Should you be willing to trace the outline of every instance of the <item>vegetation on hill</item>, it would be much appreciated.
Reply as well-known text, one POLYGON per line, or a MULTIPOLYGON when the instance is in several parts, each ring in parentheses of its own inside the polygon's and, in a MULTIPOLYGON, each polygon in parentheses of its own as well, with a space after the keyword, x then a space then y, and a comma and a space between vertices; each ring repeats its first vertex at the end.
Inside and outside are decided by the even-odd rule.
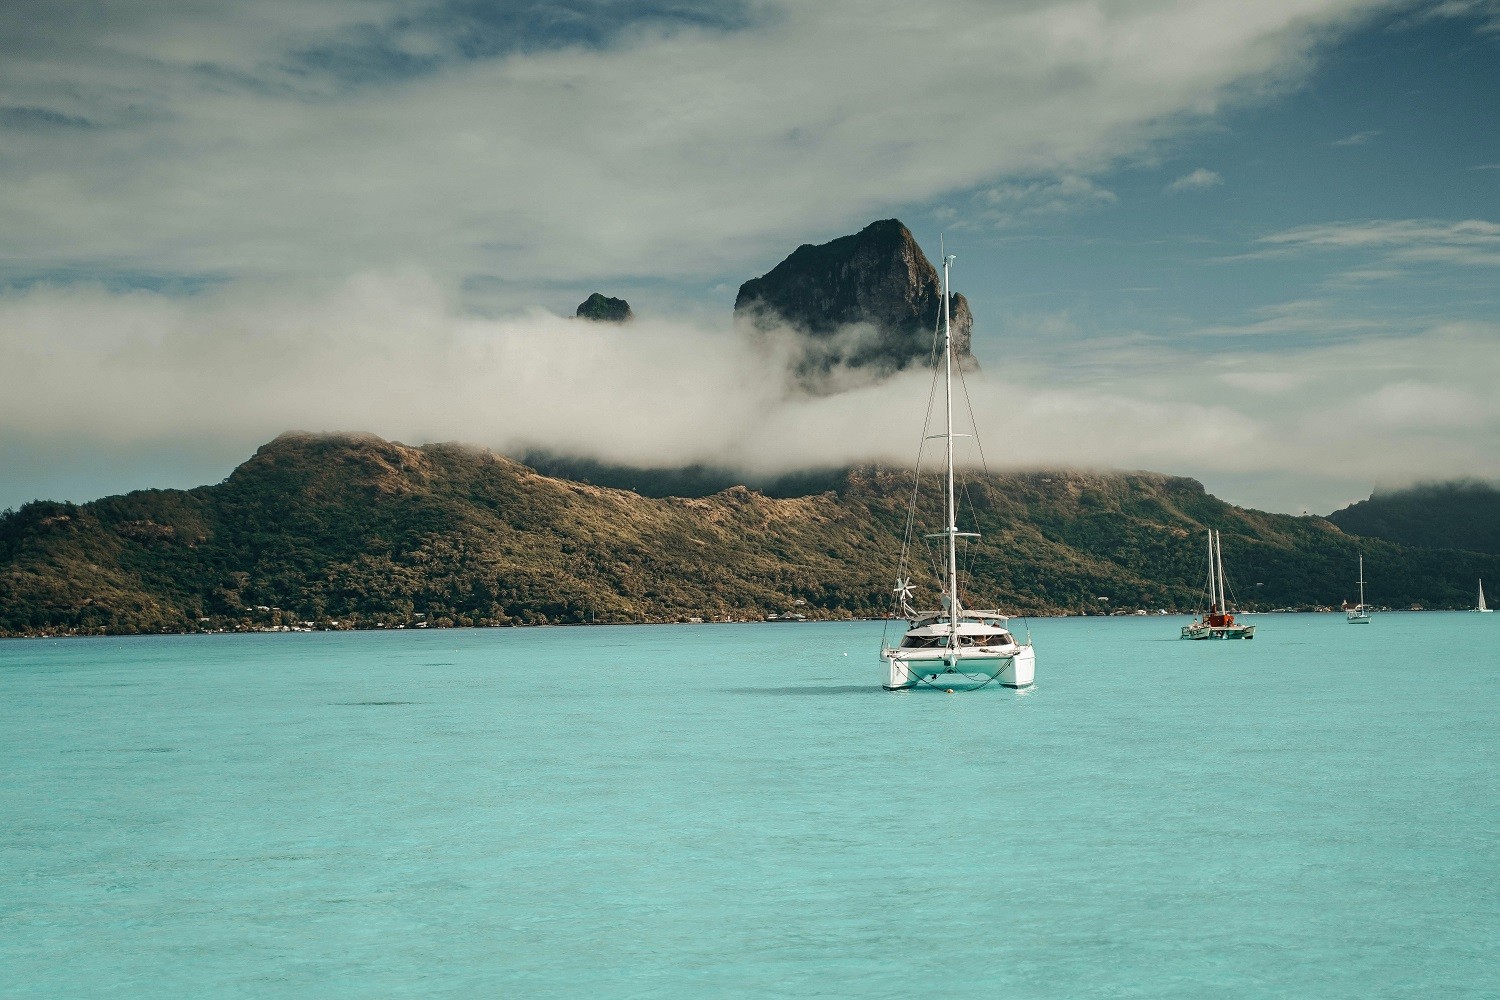
MULTIPOLYGON (((315 623, 327 627, 665 621, 804 614, 811 618, 879 616, 887 611, 911 482, 909 473, 868 467, 814 478, 831 488, 811 495, 772 497, 739 485, 700 497, 658 497, 554 478, 491 452, 450 444, 410 447, 369 436, 291 434, 267 444, 222 483, 186 491, 146 490, 81 505, 37 500, 0 517, 0 634, 155 632, 315 623)), ((1052 472, 973 477, 965 487, 965 503, 984 535, 964 557, 974 566, 969 603, 1022 614, 1195 607, 1206 571, 1205 527, 1221 528, 1231 583, 1242 604, 1257 608, 1335 604, 1352 594, 1357 553, 1364 553, 1371 602, 1393 606, 1465 607, 1475 576, 1500 577, 1500 556, 1432 551, 1349 537, 1326 520, 1237 509, 1205 493, 1195 481, 1147 473, 1085 474, 1052 472)), ((918 601, 937 598, 930 556, 917 567, 918 601)), ((923 484, 937 511, 937 479, 923 484)), ((937 525, 917 522, 918 537, 937 525)))
POLYGON ((606 296, 601 293, 595 292, 576 308, 576 317, 598 322, 624 323, 633 319, 633 313, 625 299, 606 296))
POLYGON ((1330 515, 1328 519, 1350 534, 1380 538, 1415 546, 1458 549, 1500 555, 1500 487, 1479 481, 1465 481, 1419 484, 1402 490, 1375 493, 1367 500, 1355 503, 1330 515))

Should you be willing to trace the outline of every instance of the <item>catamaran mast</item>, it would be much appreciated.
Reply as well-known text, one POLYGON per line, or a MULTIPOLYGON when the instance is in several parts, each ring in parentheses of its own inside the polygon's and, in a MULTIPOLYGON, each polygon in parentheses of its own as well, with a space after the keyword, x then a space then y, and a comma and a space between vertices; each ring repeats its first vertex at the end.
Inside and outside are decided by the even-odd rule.
POLYGON ((1218 602, 1214 552, 1214 535, 1211 528, 1208 534, 1208 581, 1210 601, 1209 613, 1219 613, 1218 602))
POLYGON ((956 257, 943 253, 943 290, 944 353, 945 357, 946 458, 947 568, 951 646, 956 646, 960 611, 959 603, 956 546, 957 529, 956 518, 952 392, 952 356, 949 275, 951 263, 956 257))
POLYGON ((1219 590, 1221 606, 1221 613, 1229 614, 1227 588, 1223 565, 1222 548, 1222 532, 1215 530, 1216 540, 1217 563, 1219 578, 1219 590))
POLYGON ((1215 562, 1218 578, 1218 585, 1220 608, 1220 614, 1227 614, 1227 597, 1224 582, 1222 562, 1222 551, 1221 532, 1214 531, 1215 540, 1216 558, 1215 562))

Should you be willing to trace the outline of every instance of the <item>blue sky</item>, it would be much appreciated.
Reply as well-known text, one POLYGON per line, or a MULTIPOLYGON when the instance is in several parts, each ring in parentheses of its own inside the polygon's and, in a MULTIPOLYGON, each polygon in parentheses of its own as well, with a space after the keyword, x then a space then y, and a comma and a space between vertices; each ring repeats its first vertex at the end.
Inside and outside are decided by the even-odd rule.
POLYGON ((804 242, 821 242, 889 216, 905 220, 934 259, 939 232, 959 256, 954 281, 973 303, 983 376, 971 386, 992 463, 1138 468, 1195 476, 1226 499, 1263 509, 1326 512, 1383 485, 1460 476, 1500 478, 1500 129, 1500 2, 1329 0, 940 3, 407 3, 396 0, 249 1, 239 4, 40 4, 0 9, 0 353, 0 509, 40 496, 80 500, 135 488, 213 483, 282 429, 365 430, 408 441, 463 440, 508 450, 544 445, 627 462, 719 461, 757 470, 910 456, 909 378, 814 400, 787 395, 775 349, 745 342, 728 322, 736 288, 804 242), (593 290, 628 297, 639 320, 624 330, 585 330, 564 318, 593 290))

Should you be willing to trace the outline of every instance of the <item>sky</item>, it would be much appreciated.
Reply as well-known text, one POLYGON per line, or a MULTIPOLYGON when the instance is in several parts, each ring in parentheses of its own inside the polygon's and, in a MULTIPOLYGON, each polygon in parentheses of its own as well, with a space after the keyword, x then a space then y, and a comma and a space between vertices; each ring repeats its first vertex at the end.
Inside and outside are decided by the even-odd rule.
POLYGON ((748 339, 731 321, 736 289, 804 243, 821 243, 892 216, 905 222, 934 261, 942 237, 975 315, 972 404, 990 467, 1146 469, 1194 477, 1230 502, 1272 511, 1326 513, 1372 492, 1417 481, 1500 474, 1500 0, 1012 0, 732 0, 581 0, 509 3, 306 0, 46 2, 0 3, 0 506, 217 482, 282 430, 366 431, 411 443, 458 440, 516 454, 534 447, 633 464, 717 463, 756 473, 913 457, 928 386, 923 372, 816 397, 788 388, 786 344, 748 339), (637 319, 619 328, 570 318, 591 291, 628 298, 637 319))

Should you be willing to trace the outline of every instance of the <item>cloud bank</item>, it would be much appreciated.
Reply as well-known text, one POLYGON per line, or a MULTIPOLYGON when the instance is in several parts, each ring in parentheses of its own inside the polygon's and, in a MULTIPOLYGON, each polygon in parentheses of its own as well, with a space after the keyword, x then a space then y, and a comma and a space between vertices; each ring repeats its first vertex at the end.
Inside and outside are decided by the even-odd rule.
MULTIPOLYGON (((788 353, 775 343, 743 338, 727 323, 716 329, 647 319, 620 326, 589 323, 542 312, 500 321, 467 316, 430 276, 409 272, 357 276, 332 293, 272 299, 235 288, 183 300, 155 293, 45 288, 0 300, 0 354, 18 362, 0 370, 0 424, 13 434, 107 437, 125 447, 192 436, 223 441, 236 461, 283 429, 364 430, 410 442, 454 439, 516 453, 535 447, 615 462, 668 466, 699 462, 761 474, 853 462, 910 463, 916 453, 930 375, 920 370, 834 396, 806 397, 787 390, 788 353)), ((966 380, 991 467, 1099 466, 1168 469, 1196 475, 1307 470, 1383 483, 1448 476, 1456 469, 1500 477, 1491 442, 1500 429, 1500 325, 1452 324, 1322 347, 1193 355, 1140 342, 1081 369, 1062 356, 1010 359, 966 380)))
MULTIPOLYGON (((16 280, 84 275, 329 278, 418 264, 447 280, 483 275, 507 282, 737 273, 748 259, 882 215, 887 206, 1014 178, 1076 176, 1139 152, 1230 105, 1300 78, 1319 42, 1386 5, 1380 0, 1105 0, 1098 3, 868 0, 823 4, 584 5, 574 25, 503 5, 487 21, 470 6, 370 0, 241 3, 45 5, 6 16, 0 76, 7 153, 0 165, 0 266, 16 280)), ((1064 198, 1103 198, 1075 182, 1064 198)))

